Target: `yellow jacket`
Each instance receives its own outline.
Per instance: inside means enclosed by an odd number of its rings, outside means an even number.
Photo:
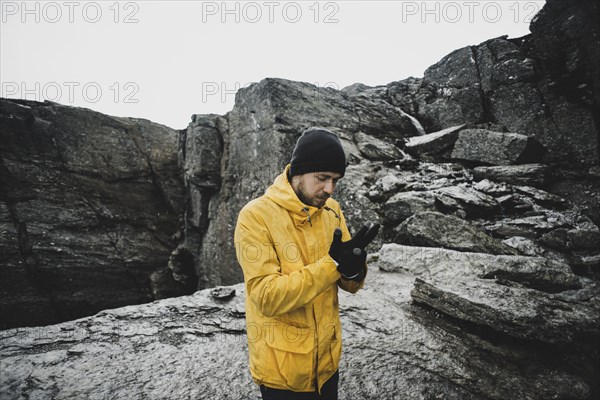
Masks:
[[[342,240],[346,241],[351,238],[338,202],[329,198],[324,207],[318,208],[306,205],[299,200],[287,178],[288,165],[285,170],[266,191],[264,195],[246,204],[240,212],[234,236],[237,259],[243,270],[246,290],[246,315],[250,365],[251,374],[256,383],[279,389],[307,392],[319,390],[338,368],[341,352],[341,325],[339,315],[337,286],[354,294],[363,286],[364,280],[359,283],[342,279],[328,252],[335,228],[341,227],[343,233]]]

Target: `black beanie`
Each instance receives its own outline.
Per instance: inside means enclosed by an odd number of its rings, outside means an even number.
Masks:
[[[301,135],[296,144],[291,159],[290,176],[300,175],[311,172],[336,172],[344,176],[346,164],[345,161],[345,155],[340,141],[334,133],[326,129],[313,127],[308,129]]]

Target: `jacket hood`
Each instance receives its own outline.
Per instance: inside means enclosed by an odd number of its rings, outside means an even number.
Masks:
[[[273,184],[266,189],[265,195],[274,202],[288,211],[294,219],[296,225],[301,225],[310,220],[317,215],[321,213],[324,209],[329,208],[331,199],[327,199],[325,206],[320,208],[308,205],[304,203],[298,198],[287,177],[291,164],[288,164],[280,176],[277,176]]]

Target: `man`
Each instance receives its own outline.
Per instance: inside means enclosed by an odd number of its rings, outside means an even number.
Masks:
[[[371,224],[364,226],[352,240],[339,204],[331,197],[337,182],[345,173],[345,156],[340,141],[334,133],[321,128],[311,128],[303,133],[296,143],[291,161],[262,196],[248,203],[239,214],[235,234],[237,259],[243,269],[246,291],[246,314],[251,376],[260,387],[263,399],[337,399],[338,379],[338,368],[341,352],[341,329],[338,305],[337,287],[355,294],[363,285],[366,274],[366,253],[364,249],[377,233],[379,226]]]

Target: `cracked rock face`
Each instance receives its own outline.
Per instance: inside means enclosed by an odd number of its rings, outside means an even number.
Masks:
[[[357,169],[347,173],[348,180],[362,179],[367,160],[395,160],[405,158],[405,154],[394,145],[398,139],[419,134],[420,125],[401,109],[381,99],[372,100],[364,96],[356,96],[329,88],[319,88],[311,84],[280,79],[269,78],[239,90],[233,110],[224,117],[213,115],[196,115],[180,139],[179,158],[186,171],[186,233],[182,246],[191,255],[198,279],[197,288],[240,282],[243,278],[235,257],[234,244],[231,240],[238,213],[247,202],[261,195],[290,160],[295,142],[304,130],[312,126],[320,126],[336,132],[339,136],[348,160]],[[345,190],[342,182],[338,187],[337,198],[348,199],[361,203],[354,211],[359,214],[376,216],[366,197],[352,189]],[[364,221],[352,219],[352,209],[345,214],[358,225]]]
[[[413,78],[391,83],[371,95],[382,96],[394,104],[401,105],[421,122],[427,132],[435,132],[455,125],[491,122],[505,127],[508,131],[534,138],[547,149],[543,162],[572,167],[586,168],[599,163],[598,133],[596,111],[600,102],[600,79],[597,74],[600,64],[600,33],[596,19],[599,13],[599,4],[593,1],[579,0],[569,2],[556,0],[548,2],[531,23],[532,34],[521,38],[509,39],[505,36],[489,40],[481,44],[456,50],[426,70],[422,80]]]
[[[0,103],[1,175],[0,219],[2,240],[0,319],[2,328],[51,323],[90,314],[106,308],[147,301],[190,292],[165,271],[169,255],[176,245],[172,237],[177,232],[182,213],[183,185],[176,155],[178,134],[175,130],[145,120],[111,117],[88,110],[47,103],[1,99]]]
[[[49,398],[55,396],[62,398],[137,398],[160,399],[191,398],[244,398],[251,393],[250,376],[245,366],[247,357],[244,312],[241,295],[230,301],[216,300],[209,289],[188,297],[180,297],[143,305],[126,307],[102,312],[94,316],[58,325],[33,328],[20,328],[3,331],[1,335],[2,368],[0,388],[0,398]],[[239,285],[230,289],[243,294],[243,288]]]
[[[515,337],[551,343],[565,343],[572,344],[580,341],[585,343],[584,348],[598,342],[600,335],[600,320],[597,316],[600,310],[596,299],[595,304],[589,305],[584,302],[570,304],[559,298],[552,297],[536,290],[497,283],[492,280],[476,279],[454,279],[450,282],[436,279],[426,280],[417,278],[411,295],[416,302],[428,305],[450,316],[494,329]]]
[[[161,300],[153,303],[104,311],[94,316],[47,327],[13,329],[0,332],[0,397],[5,398],[124,398],[165,399],[194,398],[227,399],[259,399],[259,391],[249,375],[244,314],[244,286],[239,284],[228,288],[220,288],[219,293],[228,292],[227,297],[215,296],[213,288],[199,291],[193,295]],[[426,311],[412,302],[410,295],[415,279],[413,274],[381,272],[374,263],[365,287],[355,295],[339,293],[344,345],[340,371],[340,399],[442,398],[447,399],[482,399],[531,398],[592,399],[598,388],[593,379],[594,368],[589,357],[579,349],[551,344],[541,345],[510,337],[489,327],[451,321],[435,311]],[[569,338],[571,325],[582,315],[562,309],[558,311],[565,318],[548,321],[536,319],[536,323],[507,328],[511,332],[537,337],[543,334],[538,324],[556,324],[556,335],[546,339]],[[534,318],[530,307],[519,312],[525,318]],[[508,323],[509,314],[500,314],[496,319]],[[518,298],[529,305],[534,299]],[[417,280],[416,290],[421,290],[422,281]],[[488,321],[488,313],[477,317]],[[559,301],[546,298],[546,304]]]

